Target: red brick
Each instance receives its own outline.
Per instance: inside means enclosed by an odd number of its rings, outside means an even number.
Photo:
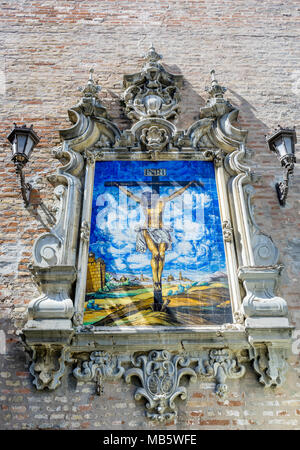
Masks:
[[[218,419],[212,419],[210,420],[201,420],[199,424],[204,426],[208,425],[209,426],[227,426],[231,423],[230,422],[229,420],[222,419],[216,420]]]

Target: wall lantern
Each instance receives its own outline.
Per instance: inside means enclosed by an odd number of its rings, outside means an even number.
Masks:
[[[16,169],[16,173],[20,176],[21,190],[22,196],[26,207],[30,204],[30,199],[31,185],[25,182],[25,177],[23,171],[23,169],[30,157],[30,155],[34,147],[38,144],[40,139],[33,130],[33,126],[27,127],[24,125],[19,127],[14,123],[15,127],[7,137],[7,138],[11,144],[12,156],[12,161],[14,162]]]
[[[293,173],[294,169],[294,165],[296,162],[295,153],[296,133],[294,127],[293,129],[283,128],[279,125],[279,129],[274,132],[271,136],[266,138],[270,151],[275,152],[282,166],[285,170],[285,175],[283,181],[276,183],[276,188],[279,201],[280,205],[284,206],[287,198],[289,185],[289,178]]]

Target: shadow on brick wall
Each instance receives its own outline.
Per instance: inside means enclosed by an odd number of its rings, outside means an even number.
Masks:
[[[238,123],[244,129],[248,130],[248,137],[247,142],[250,147],[256,148],[265,149],[265,154],[267,154],[267,148],[266,144],[265,135],[271,131],[267,125],[262,121],[256,117],[256,108],[251,104],[247,100],[232,89],[228,89],[226,98],[228,98],[230,92],[234,97],[234,101],[232,101],[233,106],[236,106],[240,111]]]

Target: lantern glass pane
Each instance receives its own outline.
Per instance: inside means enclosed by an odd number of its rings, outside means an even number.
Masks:
[[[293,149],[292,138],[289,136],[284,136],[283,140],[284,140],[286,151],[287,154],[292,155],[294,153]]]
[[[283,141],[282,137],[279,137],[279,138],[275,140],[274,145],[275,148],[277,153],[280,158],[285,156],[287,153],[284,140]]]
[[[15,135],[14,140],[11,147],[12,155],[13,157],[18,151],[17,139]]]
[[[27,135],[22,134],[18,134],[17,137],[17,153],[23,153],[25,152],[25,148],[27,139]]]
[[[33,148],[33,141],[30,135],[28,135],[28,137],[25,149],[24,150],[26,157],[29,159],[30,154]]]

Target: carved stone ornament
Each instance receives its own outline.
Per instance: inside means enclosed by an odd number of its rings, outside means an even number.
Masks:
[[[266,344],[264,345],[253,345],[253,347],[250,347],[250,359],[253,360],[253,366],[255,370],[259,375],[259,380],[264,386],[269,387],[273,386],[274,387],[280,386],[284,383],[287,370],[288,370],[287,357],[287,349],[270,344]]]
[[[126,114],[135,122],[131,128],[122,131],[110,119],[99,98],[100,87],[94,80],[92,71],[78,103],[68,111],[71,127],[60,131],[61,145],[55,148],[53,154],[62,164],[55,175],[47,177],[54,188],[55,201],[59,205],[50,229],[36,239],[33,249],[33,259],[29,268],[41,294],[29,302],[26,322],[21,336],[32,361],[30,368],[37,389],[55,389],[60,383],[67,364],[77,361],[73,374],[80,381],[95,381],[100,394],[104,379],[120,379],[137,384],[135,399],[146,399],[146,409],[148,418],[159,422],[176,418],[176,401],[186,398],[188,381],[215,380],[217,395],[223,396],[228,389],[226,380],[240,378],[246,373],[242,361],[251,361],[261,383],[268,387],[281,385],[284,381],[287,369],[286,353],[291,341],[291,333],[286,300],[275,294],[282,269],[277,249],[271,237],[264,233],[255,222],[252,183],[256,176],[251,163],[252,151],[246,146],[247,132],[237,126],[239,110],[224,98],[225,88],[219,85],[212,70],[207,104],[200,110],[198,120],[185,130],[178,130],[170,120],[178,115],[179,92],[183,76],[170,74],[160,63],[161,57],[151,45],[140,72],[124,76],[124,89],[123,102]],[[210,161],[214,164],[230,289],[233,323],[219,325],[182,327],[134,327],[120,328],[94,326],[83,323],[95,165],[98,160],[105,161],[119,160],[172,161],[181,160]]]
[[[226,349],[220,349],[215,350],[210,350],[207,358],[205,357],[199,360],[200,362],[200,366],[197,371],[202,375],[206,377],[211,378],[212,377],[216,379],[216,394],[221,397],[225,396],[228,390],[228,387],[225,382],[227,378],[234,379],[241,378],[245,373],[245,367],[239,364],[236,358],[232,353],[232,352]]]
[[[267,326],[278,322],[282,325],[288,326],[287,311],[287,305],[285,300],[274,293],[277,282],[278,275],[282,268],[281,266],[264,268],[242,267],[239,270],[239,276],[243,283],[246,293],[246,295],[243,301],[243,309],[247,318],[247,322],[249,326],[253,327],[263,323]]]
[[[90,360],[79,363],[72,373],[78,381],[94,381],[96,385],[96,391],[99,396],[103,393],[103,384],[105,380],[119,379],[123,377],[126,383],[133,383],[136,378],[141,385],[135,390],[134,397],[136,401],[145,400],[146,417],[155,422],[167,422],[173,420],[177,417],[177,408],[175,400],[178,398],[184,401],[187,397],[187,386],[182,384],[184,379],[194,383],[198,379],[205,378],[216,381],[216,395],[223,397],[227,394],[228,387],[225,383],[226,379],[241,378],[245,373],[245,367],[240,365],[235,354],[227,349],[215,349],[208,351],[204,351],[201,355],[173,354],[166,350],[152,350],[147,354],[128,356],[113,356],[104,351],[95,351],[90,354]]]
[[[80,235],[82,240],[86,242],[90,241],[89,240],[90,232],[90,225],[87,221],[83,221],[81,225],[81,235]]]
[[[209,98],[205,107],[201,108],[200,113],[200,118],[205,117],[220,117],[234,109],[230,102],[224,99],[223,95],[226,91],[225,87],[219,85],[215,77],[215,70],[211,70],[211,86],[204,89],[209,93]]]
[[[61,379],[65,372],[66,363],[72,363],[73,361],[70,357],[69,348],[61,348],[49,345],[41,346],[32,347],[33,352],[31,357],[32,361],[29,368],[30,373],[34,377],[33,384],[36,386],[37,390],[42,390],[46,388],[53,390],[57,388],[61,383]]]
[[[226,221],[223,221],[222,225],[224,240],[227,241],[232,241],[233,237],[233,229],[229,220],[224,220]]]
[[[160,117],[166,119],[176,117],[178,111],[179,93],[178,87],[182,84],[182,76],[168,73],[158,61],[162,58],[155,50],[152,45],[145,56],[145,63],[140,73],[124,76],[124,86],[126,90],[123,95],[123,100],[126,107],[125,111],[129,118],[138,120],[150,117]]]
[[[169,140],[165,130],[156,126],[152,126],[149,128],[144,128],[141,135],[140,139],[141,141],[150,151],[161,150],[166,146]]]
[[[76,107],[83,112],[86,116],[105,117],[107,116],[107,113],[105,107],[103,107],[98,98],[98,94],[101,90],[101,87],[96,83],[94,81],[92,76],[94,71],[93,69],[90,69],[90,76],[86,86],[78,90],[82,92],[82,97],[80,101]]]
[[[73,370],[73,374],[78,380],[83,381],[90,381],[92,380],[96,382],[96,393],[100,396],[103,392],[103,379],[117,379],[121,377],[124,373],[124,369],[121,365],[117,357],[113,357],[106,352],[100,351],[95,351],[90,354],[90,360],[82,362],[82,367],[78,366]]]
[[[188,376],[192,381],[196,381],[196,372],[188,366],[192,363],[190,359],[180,355],[172,356],[167,350],[162,351],[151,351],[146,357],[145,355],[139,356],[133,360],[133,364],[134,368],[128,369],[125,373],[125,379],[127,383],[131,382],[131,378],[135,376],[139,378],[141,385],[135,392],[135,399],[138,400],[143,397],[146,399],[147,417],[154,421],[162,422],[172,420],[176,415],[174,399],[179,396],[182,400],[186,398],[186,388],[180,385],[181,377]]]

